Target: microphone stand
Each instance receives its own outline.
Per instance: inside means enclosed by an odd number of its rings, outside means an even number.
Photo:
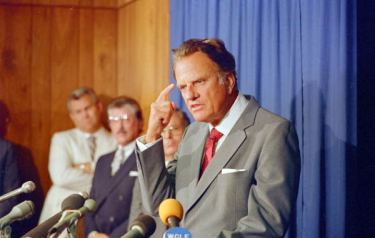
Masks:
[[[77,236],[77,229],[76,227],[77,219],[75,219],[69,222],[70,225],[66,228],[67,230],[67,237],[70,238],[76,238]],[[59,237],[59,235],[65,230],[63,229],[61,230],[59,232],[59,230],[54,233],[50,234],[49,232],[48,237],[49,238],[55,238]],[[1,235],[0,238],[2,238]]]
[[[11,238],[11,230],[12,230],[10,226],[11,225],[8,225],[6,226],[2,229],[0,231],[0,238]]]
[[[76,233],[77,227],[76,225],[77,223],[76,219],[75,221],[72,221],[68,227],[67,229],[68,235],[69,238],[74,238],[78,237],[76,235],[77,231]]]

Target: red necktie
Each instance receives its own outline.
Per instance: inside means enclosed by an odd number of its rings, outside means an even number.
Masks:
[[[205,170],[209,163],[212,159],[215,153],[216,144],[223,135],[223,134],[218,131],[214,128],[213,128],[210,133],[205,145],[205,153],[204,160],[201,167],[201,174],[203,174],[204,170]]]

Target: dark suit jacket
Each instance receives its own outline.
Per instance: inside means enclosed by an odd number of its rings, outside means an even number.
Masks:
[[[86,236],[92,231],[96,231],[107,234],[112,238],[120,237],[127,232],[130,210],[133,197],[132,194],[136,176],[129,176],[130,171],[136,171],[135,155],[133,152],[121,166],[117,173],[113,176],[111,176],[111,164],[114,158],[115,152],[112,152],[101,157],[98,161],[96,167],[91,190],[90,197],[96,200],[97,206],[96,211],[92,214],[88,215],[85,220],[85,230]]]
[[[193,123],[186,130],[177,154],[176,186],[172,186],[164,165],[162,143],[160,141],[144,151],[136,150],[140,184],[142,195],[150,201],[154,210],[158,207],[161,201],[167,197],[175,196],[181,203],[184,209],[184,217],[180,225],[186,227],[192,234],[194,238],[231,237],[282,237],[287,229],[297,194],[298,188],[300,165],[300,158],[298,140],[293,126],[286,120],[260,107],[254,98],[250,98],[247,107],[225,139],[201,177],[199,177],[205,142],[208,134],[208,123]]]
[[[14,149],[13,145],[9,142],[5,140],[0,138],[0,195],[4,194],[18,188],[20,185],[20,179],[18,171],[17,161],[14,153]],[[11,210],[13,206],[17,204],[17,197],[13,198],[0,203],[0,217],[4,216]]]

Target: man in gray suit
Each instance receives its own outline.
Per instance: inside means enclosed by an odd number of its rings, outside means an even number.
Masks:
[[[176,181],[175,187],[164,166],[161,132],[168,123],[175,108],[174,103],[169,100],[169,94],[175,85],[172,84],[165,88],[151,106],[150,116],[147,133],[137,141],[137,162],[143,199],[150,199],[155,209],[166,197],[175,197],[184,207],[184,215],[181,225],[189,230],[194,238],[213,237],[282,237],[286,232],[297,195],[300,169],[300,158],[297,135],[290,122],[262,108],[253,97],[246,97],[238,91],[234,57],[227,50],[220,39],[192,39],[184,42],[179,48],[173,50],[174,63],[173,68],[177,86],[181,93],[186,105],[196,121],[186,129],[177,154]]]

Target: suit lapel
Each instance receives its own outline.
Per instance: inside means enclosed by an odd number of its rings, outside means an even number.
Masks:
[[[182,187],[188,186],[188,188],[180,190],[178,198],[185,210],[194,198],[193,199],[194,194],[191,192],[195,190],[197,185],[199,177],[201,160],[203,153],[206,138],[208,135],[208,125],[204,123],[195,123],[189,130],[188,135],[185,136],[183,142],[180,144],[184,144],[183,149],[179,151],[177,163],[177,173],[180,177],[179,181],[184,184],[179,185]],[[190,183],[185,184],[187,180]]]
[[[190,167],[194,169],[193,173],[194,177],[198,182],[194,188],[190,185],[189,191],[193,191],[188,203],[186,207],[186,213],[190,210],[199,199],[209,187],[210,185],[221,172],[221,171],[230,160],[242,144],[243,144],[247,137],[246,134],[245,129],[253,125],[255,118],[256,113],[259,108],[259,106],[255,100],[252,97],[247,107],[244,112],[232,129],[221,146],[215,154],[213,159],[208,166],[205,171],[199,180],[199,175],[201,160],[203,154],[205,139],[202,143],[203,145],[201,149],[200,153],[200,157],[195,155],[199,154],[199,153],[193,154],[191,158],[194,160],[194,166]],[[196,140],[196,137],[192,139]],[[208,133],[208,128],[206,133]]]

